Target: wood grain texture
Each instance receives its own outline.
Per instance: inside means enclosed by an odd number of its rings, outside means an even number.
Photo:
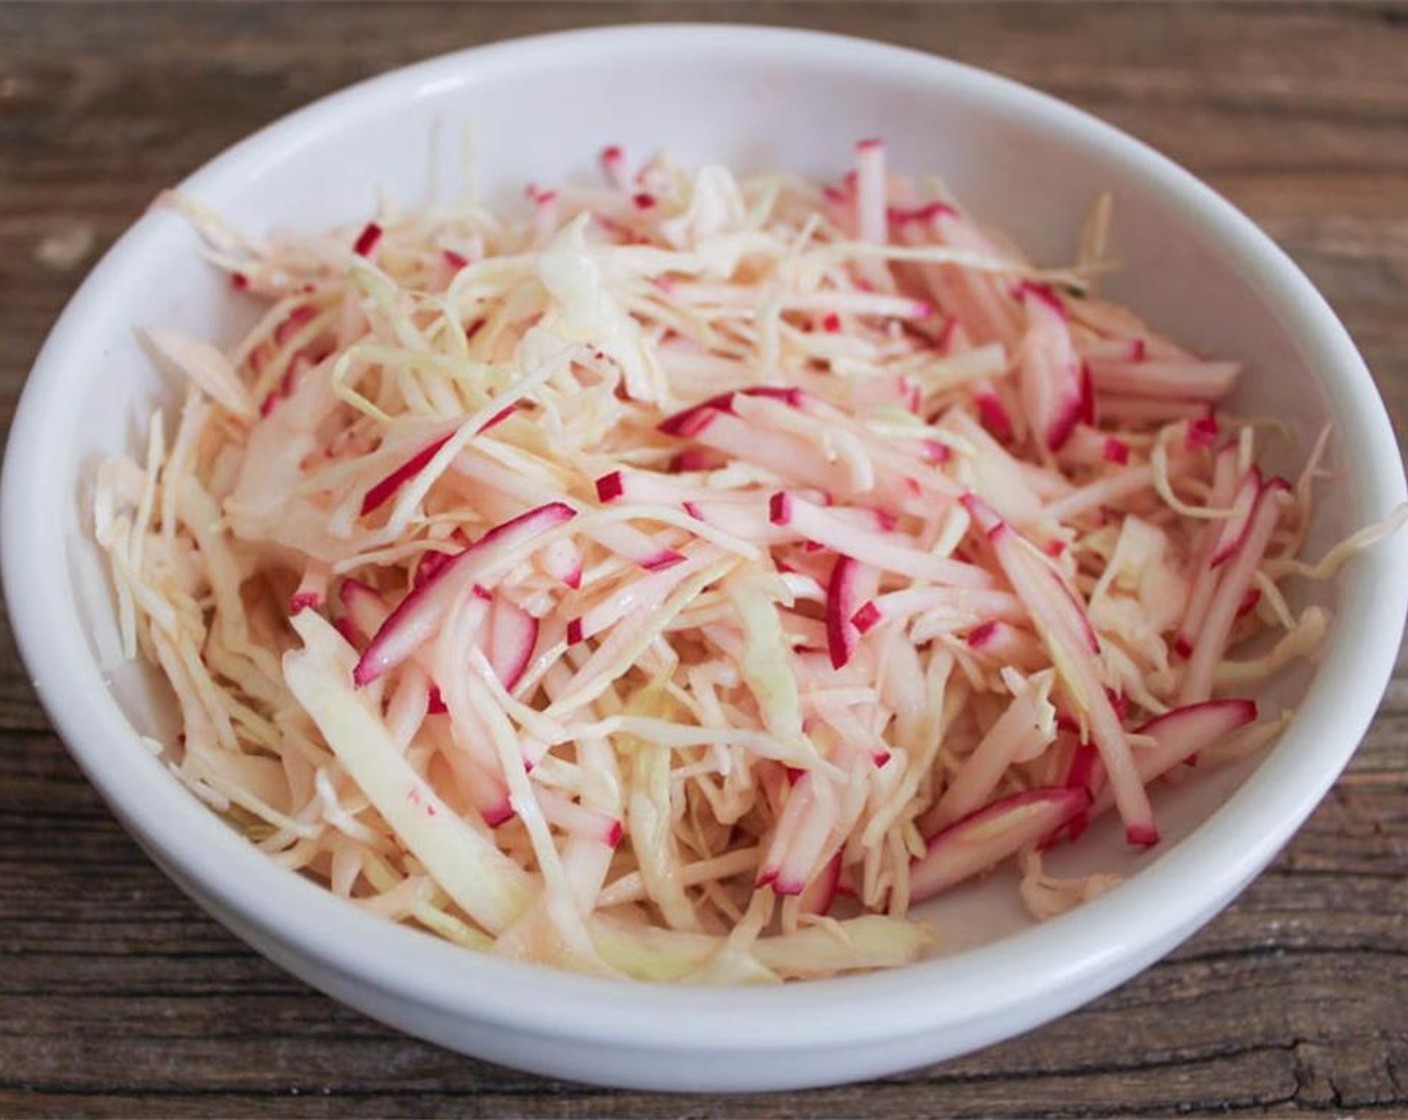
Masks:
[[[1194,1112],[1408,1114],[1408,661],[1401,660],[1377,720],[1349,772],[1271,870],[1182,950],[1104,999],[1036,1033],[955,1061],[876,1083],[816,1092],[725,1099],[618,1093],[540,1079],[465,1059],[401,1037],[317,995],[249,951],[193,907],[150,864],[104,809],[50,732],[4,629],[0,650],[0,1116],[411,1116],[652,1117],[1161,1115]],[[1408,8],[1396,5],[997,5],[760,3],[710,6],[710,18],[818,27],[894,41],[988,66],[1074,102],[1139,136],[1207,178],[1273,235],[1321,287],[1370,361],[1402,442],[1408,424]],[[233,141],[306,100],[395,65],[461,46],[557,27],[698,17],[693,5],[608,3],[424,5],[32,5],[0,4],[0,423],[6,428],[40,340],[85,270],[157,192]]]

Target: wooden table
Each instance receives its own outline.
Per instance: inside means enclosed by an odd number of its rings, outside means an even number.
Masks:
[[[462,1058],[397,1035],[303,987],[204,917],[159,874],[105,811],[47,726],[6,633],[0,651],[0,1116],[820,1116],[1156,1114],[1239,1109],[1260,1113],[1408,1111],[1408,679],[1404,663],[1354,764],[1288,851],[1226,912],[1168,960],[1093,1005],[1031,1035],[943,1065],[875,1083],[810,1093],[719,1099],[619,1093],[544,1080]],[[717,18],[810,26],[891,40],[988,66],[1083,106],[1160,148],[1226,193],[1296,257],[1342,315],[1373,368],[1401,433],[1408,414],[1408,6],[1079,6],[761,3],[711,6]],[[34,6],[0,5],[0,414],[6,426],[40,341],[83,273],[156,192],[251,130],[318,95],[404,62],[474,43],[572,25],[685,18],[687,7],[646,3],[438,6]]]

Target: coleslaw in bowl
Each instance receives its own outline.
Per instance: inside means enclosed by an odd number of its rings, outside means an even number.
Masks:
[[[406,931],[363,928],[344,906],[328,912],[358,935],[313,933],[328,900],[238,855],[128,732],[121,764],[83,743],[95,743],[93,720],[127,725],[96,675],[113,631],[95,558],[72,526],[34,588],[54,586],[56,554],[74,558],[78,593],[95,597],[88,622],[43,631],[14,597],[17,566],[35,574],[28,559],[57,535],[33,524],[13,531],[33,505],[14,463],[71,494],[94,455],[133,449],[132,432],[111,418],[78,408],[78,422],[95,426],[80,454],[47,474],[29,416],[72,406],[51,370],[72,370],[72,352],[106,332],[105,345],[120,347],[124,422],[136,419],[156,388],[132,328],[175,325],[206,337],[233,338],[238,312],[218,278],[191,268],[184,276],[180,256],[193,256],[193,239],[169,216],[148,217],[97,271],[57,330],[26,397],[5,475],[6,581],[16,605],[16,627],[47,703],[83,765],[138,836],[187,888],[296,971],[363,1007],[438,1039],[516,1064],[604,1080],[618,1080],[625,1065],[601,1058],[604,1045],[650,1054],[632,1067],[635,1083],[734,1087],[839,1078],[897,1068],[998,1037],[1087,998],[1169,946],[1208,915],[1268,858],[1314,803],[1354,744],[1378,694],[1353,669],[1372,662],[1388,670],[1402,606],[1374,618],[1364,595],[1402,596],[1383,568],[1395,542],[1355,560],[1338,585],[1327,651],[1307,690],[1308,673],[1281,685],[1304,697],[1281,745],[1216,780],[1176,789],[1162,845],[1146,856],[1124,852],[1120,837],[1092,834],[1102,860],[1113,855],[1128,882],[1049,926],[994,940],[1022,924],[988,886],[953,897],[933,914],[940,928],[962,928],[984,948],[881,975],[768,991],[625,993],[612,983],[553,976],[509,962],[441,957]],[[182,188],[239,224],[310,225],[316,192],[291,189],[338,150],[344,160],[356,149],[352,132],[427,151],[430,122],[472,106],[480,82],[522,94],[514,100],[523,120],[503,122],[486,117],[482,166],[548,182],[575,161],[565,154],[560,168],[535,167],[529,150],[512,154],[513,129],[550,110],[552,84],[607,65],[612,54],[672,43],[671,68],[680,101],[693,104],[703,88],[733,89],[739,103],[723,106],[680,141],[704,158],[821,174],[835,165],[834,140],[801,126],[759,138],[737,134],[753,100],[802,115],[810,93],[844,79],[852,96],[836,102],[837,115],[856,114],[853,136],[883,131],[897,162],[943,169],[958,195],[981,197],[983,214],[1034,246],[1040,259],[1061,259],[1058,239],[1102,188],[1115,194],[1112,292],[1199,349],[1248,357],[1246,411],[1273,412],[1310,435],[1330,419],[1345,441],[1331,459],[1357,498],[1330,511],[1311,529],[1311,554],[1401,499],[1401,471],[1369,380],[1340,330],[1298,273],[1231,208],[1127,139],[1007,82],[888,49],[793,33],[644,29],[611,39],[586,33],[482,50],[473,65],[441,59],[325,102],[236,150]],[[626,107],[606,138],[648,151],[660,143],[627,89],[602,88],[602,104]],[[161,739],[173,731],[155,705],[142,706],[147,683],[120,669],[112,683],[141,731]],[[339,179],[348,221],[365,217],[381,161],[362,161],[360,183]],[[1010,175],[1014,153],[1046,174],[1047,206],[1028,208]],[[411,937],[414,947],[394,964],[360,960],[360,938]],[[510,990],[537,991],[555,1004],[551,1029],[515,1003]],[[57,677],[41,669],[84,633],[96,646]],[[887,1025],[851,1026],[840,1008],[874,999]],[[1354,710],[1342,751],[1312,747],[1306,730],[1322,739]],[[895,1004],[909,985],[934,985],[934,1004],[900,1010]],[[560,1015],[558,1002],[620,1006],[612,1016]],[[218,852],[267,890],[252,892],[213,862]],[[1344,638],[1346,626],[1373,641],[1352,667]],[[427,980],[450,967],[469,986],[452,992]],[[56,708],[85,679],[91,705]],[[669,1008],[689,1010],[692,1025],[661,1026]],[[110,285],[124,279],[134,306],[116,307]],[[748,1013],[747,1039],[720,1026]],[[625,86],[644,79],[638,67],[613,70]],[[1034,945],[1045,963],[1020,986]],[[276,890],[298,904],[274,909],[265,903]],[[138,811],[139,800],[160,801],[163,812]],[[408,113],[422,112],[423,130],[406,127]]]

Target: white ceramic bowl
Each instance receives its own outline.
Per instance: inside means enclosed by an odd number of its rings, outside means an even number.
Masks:
[[[1158,799],[1164,844],[1136,857],[1108,830],[1069,858],[1133,874],[1123,887],[1072,914],[1033,929],[1019,916],[1011,881],[998,877],[936,906],[954,952],[903,971],[766,989],[705,990],[619,983],[553,972],[471,953],[366,915],[268,861],[179,787],[137,737],[171,730],[170,709],[140,670],[117,663],[110,595],[81,513],[92,466],[103,454],[132,446],[154,400],[171,396],[134,341],[135,327],[166,324],[228,339],[240,323],[224,282],[197,259],[197,238],[179,218],[146,215],[93,271],[54,329],[29,379],[10,440],[3,481],[3,576],[16,634],[44,705],[78,762],[133,835],[182,888],[241,937],[316,987],[390,1024],[464,1052],[534,1071],[623,1086],[720,1091],[816,1085],[884,1074],[955,1055],[1028,1029],[1103,993],[1160,957],[1223,907],[1273,857],[1342,770],[1371,718],[1395,657],[1408,597],[1408,543],[1399,538],[1358,559],[1332,589],[1336,620],[1319,668],[1277,683],[1300,711],[1278,747],[1237,769],[1203,775]],[[1084,210],[1100,188],[1116,195],[1115,256],[1127,266],[1110,290],[1182,340],[1251,363],[1241,403],[1313,432],[1327,417],[1337,426],[1335,499],[1324,503],[1312,546],[1387,512],[1405,496],[1395,439],[1372,382],[1345,331],[1296,267],[1241,214],[1185,172],[1114,129],[1012,82],[936,58],[860,41],[792,31],[678,26],[598,30],[517,41],[450,55],[367,82],[294,114],[235,147],[190,178],[182,187],[245,228],[364,219],[381,187],[410,202],[426,197],[436,145],[451,152],[459,122],[472,123],[484,186],[508,199],[525,183],[591,173],[595,150],[611,141],[643,154],[665,145],[681,158],[833,176],[846,166],[855,139],[883,134],[898,165],[915,173],[936,170],[977,210],[1049,262],[1069,258]]]

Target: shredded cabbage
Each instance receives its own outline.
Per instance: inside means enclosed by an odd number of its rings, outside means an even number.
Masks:
[[[1134,844],[1158,842],[1149,793],[1197,754],[1200,764],[1260,748],[1285,725],[1226,695],[1315,653],[1330,621],[1323,607],[1292,609],[1288,581],[1323,578],[1404,519],[1364,529],[1313,565],[1299,558],[1326,436],[1295,486],[1256,470],[1257,425],[1218,412],[1241,366],[1200,359],[1096,295],[1111,200],[1098,200],[1075,268],[1042,270],[952,202],[888,172],[883,144],[864,142],[853,174],[833,186],[650,160],[631,175],[618,148],[604,154],[607,188],[530,189],[528,218],[490,214],[476,204],[392,211],[361,229],[247,239],[190,199],[163,197],[206,233],[211,258],[264,313],[233,347],[163,329],[147,334],[153,356],[187,380],[180,416],[154,415],[142,456],[103,463],[94,486],[94,534],[109,556],[125,648],[158,666],[174,692],[184,731],[163,751],[177,777],[273,857],[372,912],[483,951],[607,975],[701,983],[778,981],[905,964],[937,943],[910,905],[1010,859],[1022,866],[1021,897],[1037,918],[1056,914],[1111,887],[1111,876],[1064,881],[1044,873],[1041,854],[1113,807]]]

